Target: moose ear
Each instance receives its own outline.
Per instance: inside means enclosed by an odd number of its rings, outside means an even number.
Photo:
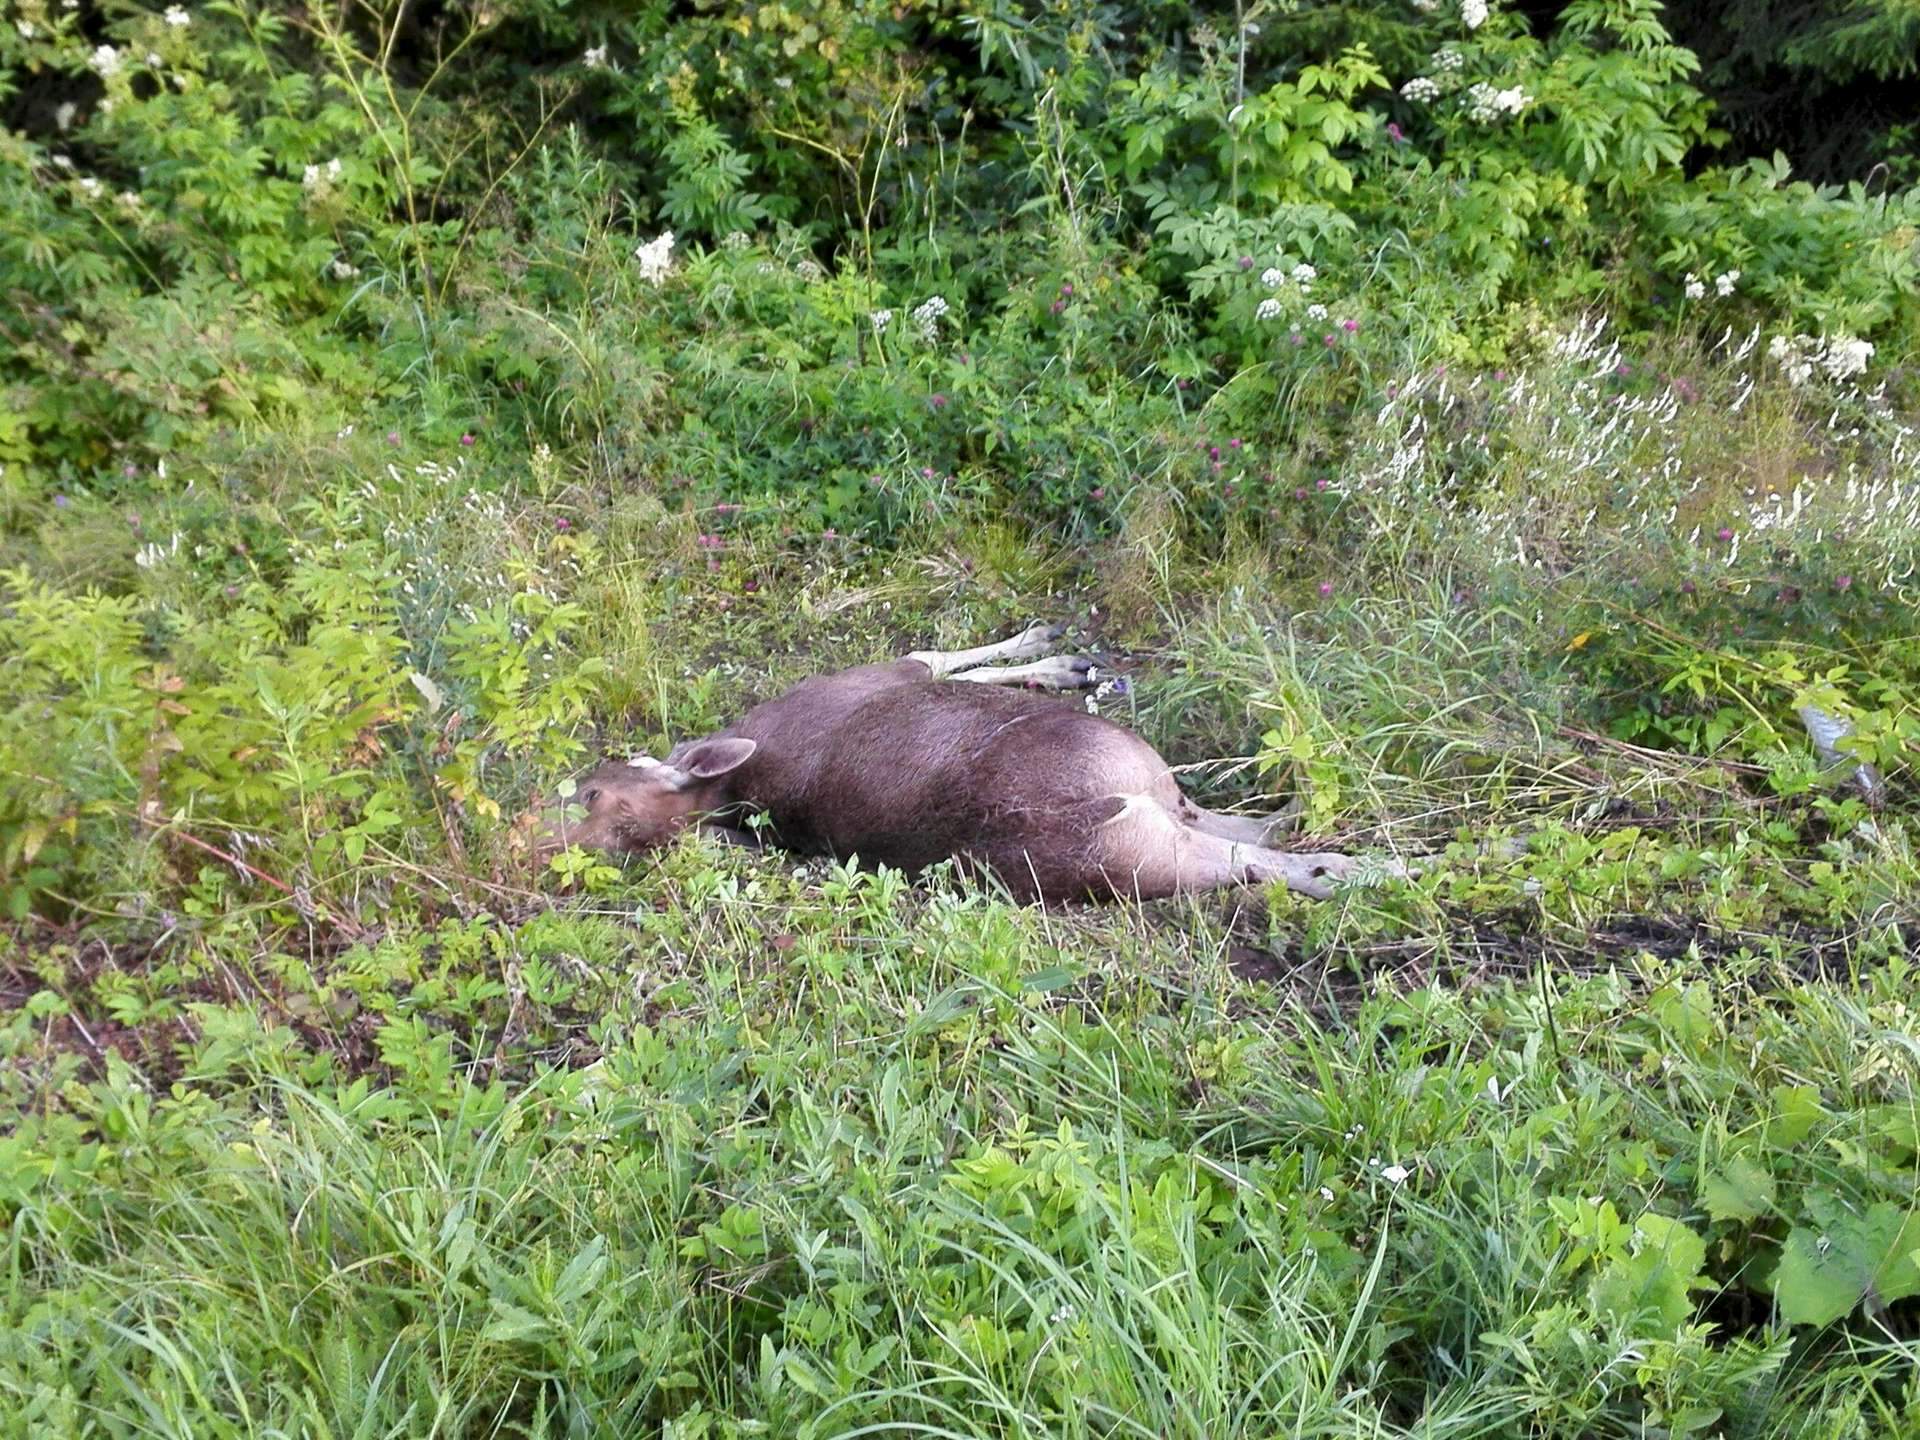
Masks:
[[[751,758],[758,748],[756,741],[735,737],[721,737],[699,741],[677,752],[671,765],[685,777],[682,785],[718,778],[734,770]]]

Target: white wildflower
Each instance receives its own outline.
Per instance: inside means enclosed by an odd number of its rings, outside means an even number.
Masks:
[[[184,7],[177,5],[172,5],[164,12],[163,19],[166,24],[175,28],[183,28],[189,25],[191,19]]]
[[[1789,384],[1796,387],[1806,384],[1819,368],[1835,381],[1848,380],[1864,371],[1876,350],[1870,342],[1843,333],[1830,338],[1824,336],[1817,339],[1806,335],[1775,336],[1768,346],[1768,358],[1780,366]]]
[[[1270,289],[1278,287],[1285,279],[1284,273],[1276,267],[1270,267],[1261,274],[1260,281],[1262,286]]]
[[[1307,318],[1314,320],[1323,320],[1327,318],[1328,312],[1326,305],[1316,303],[1308,307],[1306,311]]]
[[[669,230],[637,248],[634,253],[643,279],[656,286],[662,283],[670,270],[675,236],[673,231]]]
[[[815,283],[825,278],[825,269],[816,261],[810,257],[802,259],[795,264],[795,274],[805,283]]]
[[[1438,0],[1411,0],[1413,8],[1420,13],[1431,13],[1438,8]]]
[[[1380,1172],[1383,1179],[1397,1186],[1403,1184],[1410,1176],[1412,1172],[1405,1167],[1396,1163],[1385,1167]]]
[[[178,553],[183,538],[180,533],[175,532],[167,545],[163,546],[157,541],[151,542],[141,547],[134,556],[136,564],[145,569],[153,569],[169,557]]]
[[[1426,77],[1417,77],[1406,82],[1401,89],[1402,96],[1409,101],[1417,103],[1424,103],[1439,97],[1439,87],[1433,79]]]
[[[894,318],[894,311],[889,308],[881,308],[870,313],[869,319],[875,334],[880,335],[884,333]]]
[[[334,278],[341,280],[352,279],[360,274],[358,268],[343,259],[337,259],[332,262],[330,269]]]
[[[1875,350],[1874,345],[1864,340],[1842,334],[1827,342],[1825,353],[1819,362],[1834,380],[1845,380],[1864,371]]]
[[[70,128],[77,113],[77,105],[71,101],[66,101],[56,106],[55,115],[57,128],[63,132]]]
[[[130,191],[123,191],[116,197],[119,204],[124,208],[130,211],[138,211],[142,205],[142,198],[138,193]]]
[[[747,232],[737,230],[728,233],[721,242],[722,249],[733,252],[743,251],[751,247],[751,237]]]
[[[1699,300],[1705,297],[1705,283],[1692,272],[1687,272],[1684,278],[1684,295],[1687,300]]]
[[[1500,90],[1484,82],[1477,82],[1468,89],[1468,96],[1470,101],[1469,118],[1480,124],[1492,124],[1505,115],[1520,114],[1532,100],[1518,87]]]
[[[1805,384],[1812,376],[1815,362],[1813,353],[1815,342],[1807,336],[1776,336],[1769,346],[1768,357],[1780,365],[1789,384],[1795,387]]]
[[[930,344],[938,339],[938,321],[949,312],[949,304],[943,297],[936,295],[929,298],[911,312],[911,316],[923,339]]]
[[[16,29],[22,39],[30,40],[34,38],[36,32],[33,24],[24,20],[16,21]]]
[[[87,63],[102,79],[110,79],[121,70],[123,62],[120,52],[112,45],[102,44],[93,51]]]
[[[343,174],[343,165],[341,160],[337,157],[328,161],[325,168],[327,179],[331,182],[336,182],[340,180]]]
[[[1465,62],[1465,54],[1451,46],[1443,46],[1432,55],[1431,63],[1435,69],[1443,73],[1458,72],[1463,69]]]
[[[149,69],[160,69],[164,63],[163,59],[157,52],[149,51],[144,58],[144,62]]]
[[[1488,0],[1462,0],[1461,17],[1463,22],[1469,30],[1476,30],[1487,20],[1489,13]]]
[[[309,164],[304,167],[302,182],[304,188],[309,191],[317,190],[321,183],[322,174],[321,167],[315,164]]]
[[[1737,269],[1732,269],[1715,277],[1714,284],[1718,296],[1724,298],[1733,294],[1737,283],[1741,277],[1741,272]]]
[[[1254,314],[1257,321],[1264,321],[1279,317],[1282,309],[1280,301],[1273,296],[1261,301]]]
[[[97,199],[104,189],[101,181],[91,176],[80,176],[77,182],[80,189],[89,199]]]
[[[1291,278],[1297,283],[1304,287],[1318,277],[1317,269],[1311,264],[1303,262],[1294,266],[1291,272]]]
[[[608,68],[608,46],[604,43],[598,46],[587,48],[582,57],[582,64],[589,69],[595,69]]]

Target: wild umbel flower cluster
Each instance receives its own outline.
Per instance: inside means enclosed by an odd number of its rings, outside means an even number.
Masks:
[[[1470,86],[1467,93],[1469,118],[1478,124],[1488,125],[1496,123],[1504,116],[1521,114],[1531,102],[1531,98],[1518,86],[1499,89],[1483,81]]]
[[[1260,276],[1260,285],[1276,292],[1260,302],[1255,311],[1255,320],[1264,321],[1279,317],[1283,312],[1285,299],[1303,297],[1311,292],[1312,284],[1319,277],[1316,267],[1306,262],[1298,262],[1289,271],[1277,266],[1266,269]],[[1324,307],[1314,306],[1308,310],[1319,309],[1324,315]],[[1285,254],[1283,250],[1280,256],[1284,264]]]
[[[671,270],[673,249],[675,241],[674,231],[668,230],[637,248],[634,253],[642,279],[656,287],[662,283]]]
[[[1727,298],[1733,294],[1742,273],[1737,269],[1732,269],[1715,276],[1712,282],[1718,297]],[[1690,301],[1704,299],[1706,291],[1706,280],[1692,272],[1686,272],[1683,282],[1683,295]]]
[[[1403,98],[1415,103],[1429,103],[1460,88],[1463,82],[1466,59],[1463,53],[1452,46],[1442,46],[1430,58],[1431,75],[1413,78],[1403,84],[1400,92]]]
[[[323,164],[309,164],[304,167],[302,182],[304,190],[310,194],[319,194],[332,185],[339,182],[343,175],[343,162],[337,157]]]
[[[1469,30],[1477,30],[1489,17],[1489,7],[1488,0],[1462,0],[1461,11],[1462,21]]]
[[[922,340],[930,345],[939,339],[939,321],[950,312],[949,304],[943,297],[936,295],[930,297],[912,310],[911,318]]]

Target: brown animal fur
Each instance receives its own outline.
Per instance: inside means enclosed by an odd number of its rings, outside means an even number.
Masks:
[[[967,682],[1044,674],[1062,688],[1088,682],[1084,660],[989,672],[974,667],[981,657],[1027,656],[1059,632],[1035,629],[1011,643],[950,655],[934,652],[808,679],[711,737],[677,747],[665,760],[607,761],[582,781],[576,795],[586,819],[549,824],[540,847],[549,853],[566,843],[633,853],[669,839],[690,823],[725,824],[751,812],[767,816],[773,841],[796,851],[883,862],[913,873],[947,858],[994,874],[1020,899],[1160,897],[1242,883],[1280,882],[1322,899],[1353,862],[1342,855],[1284,853],[1261,845],[1265,822],[1209,812],[1187,801],[1161,756],[1140,737],[1106,720],[1026,691],[936,678],[957,672]]]

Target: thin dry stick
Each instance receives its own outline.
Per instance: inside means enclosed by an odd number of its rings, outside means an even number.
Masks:
[[[322,903],[300,893],[283,881],[236,856],[177,828],[147,818],[146,823],[153,829],[205,852],[287,895],[303,911],[310,909],[333,925],[343,934],[351,938],[358,938],[367,933],[361,925],[334,912]]]

